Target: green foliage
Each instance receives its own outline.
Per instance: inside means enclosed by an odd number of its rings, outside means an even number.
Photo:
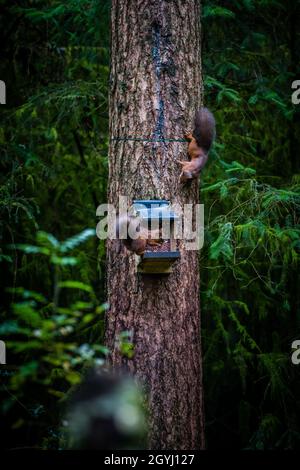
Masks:
[[[299,161],[296,157],[299,144],[299,111],[291,102],[291,82],[297,77],[299,57],[292,31],[296,26],[295,16],[300,2],[257,1],[245,2],[238,1],[228,2],[204,1],[203,29],[204,33],[203,61],[206,103],[215,113],[217,120],[217,141],[211,153],[209,166],[202,178],[201,199],[205,205],[206,243],[200,258],[202,277],[201,291],[204,345],[204,367],[208,447],[241,447],[257,449],[296,447],[300,439],[300,429],[294,417],[300,413],[300,403],[296,397],[299,384],[296,368],[291,365],[291,342],[300,335],[300,304],[298,284],[300,233],[299,215],[300,211]],[[255,24],[248,11],[255,11]]]
[[[122,331],[119,335],[117,339],[118,348],[121,354],[126,357],[130,359],[134,356],[134,345],[132,342],[132,336],[131,332],[127,331]]]
[[[105,245],[94,236],[96,206],[106,201],[107,179],[109,41],[109,1],[87,0],[27,0],[14,5],[7,2],[0,20],[1,42],[4,46],[1,79],[15,88],[9,89],[7,106],[1,108],[0,157],[1,317],[0,336],[7,341],[10,364],[16,365],[3,376],[1,404],[7,432],[7,446],[58,448],[61,435],[61,406],[88,366],[102,361],[108,353],[102,345],[105,302]],[[206,103],[216,115],[218,136],[201,179],[201,199],[205,206],[205,245],[200,255],[202,328],[208,448],[249,448],[253,449],[294,448],[299,444],[299,379],[290,359],[292,341],[300,336],[299,291],[298,284],[300,233],[299,221],[300,171],[298,155],[300,130],[299,109],[291,103],[291,81],[300,77],[297,21],[299,2],[272,0],[204,0],[202,10],[204,87]],[[133,357],[134,349],[130,332],[123,332],[117,339],[120,352],[126,357]]]
[[[100,344],[103,337],[103,314],[107,304],[99,305],[92,286],[77,280],[72,280],[72,269],[80,263],[79,259],[70,254],[89,238],[95,236],[95,230],[87,230],[63,242],[59,242],[54,236],[45,232],[37,232],[37,245],[20,244],[16,247],[28,256],[46,256],[46,265],[53,274],[53,281],[51,286],[52,298],[48,298],[41,293],[18,287],[8,289],[15,297],[10,311],[5,317],[0,327],[1,337],[5,339],[11,362],[18,365],[10,378],[7,388],[9,396],[3,400],[2,410],[6,415],[12,407],[19,403],[26,409],[37,406],[45,419],[50,421],[55,415],[59,421],[60,406],[58,401],[63,402],[69,389],[81,381],[82,373],[87,367],[103,365],[109,350]],[[64,289],[73,289],[75,294],[71,298],[64,293]],[[26,424],[25,420],[17,421],[19,427]],[[32,390],[28,398],[29,390]]]
[[[31,0],[5,5],[0,22],[0,36],[5,49],[1,66],[1,78],[9,85],[7,106],[1,108],[0,150],[1,154],[0,201],[1,320],[0,335],[7,342],[8,368],[1,394],[2,410],[6,428],[14,430],[7,434],[7,446],[29,446],[58,447],[61,431],[61,415],[65,398],[74,385],[79,382],[85,369],[104,360],[108,352],[103,346],[103,318],[105,307],[105,245],[95,237],[95,221],[96,206],[106,201],[108,127],[107,100],[109,63],[107,18],[109,14],[109,1],[51,1]]]

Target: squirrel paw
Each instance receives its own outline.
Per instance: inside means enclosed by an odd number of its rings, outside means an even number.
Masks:
[[[190,130],[185,130],[184,133],[184,138],[188,140],[191,140],[193,138],[192,131]]]
[[[182,171],[179,178],[179,182],[183,184],[187,182],[192,180],[193,178],[193,176],[191,172],[186,170],[185,170],[183,171]]]
[[[151,239],[151,238],[147,240],[147,244],[151,246],[161,246],[162,242],[161,240],[153,239]]]

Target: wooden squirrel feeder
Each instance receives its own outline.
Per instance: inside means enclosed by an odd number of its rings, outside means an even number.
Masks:
[[[175,261],[180,258],[180,253],[177,247],[177,241],[174,236],[174,224],[178,217],[170,207],[170,202],[166,200],[134,200],[133,205],[134,215],[139,217],[141,225],[148,230],[150,240],[155,240],[159,239],[157,244],[153,245],[151,244],[147,245],[146,251],[140,256],[136,255],[137,268],[137,272],[148,274],[167,274],[172,272],[172,266]],[[166,226],[168,227],[170,237],[165,239],[161,237]]]

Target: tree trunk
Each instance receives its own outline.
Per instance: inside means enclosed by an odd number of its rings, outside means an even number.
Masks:
[[[179,184],[180,165],[176,162],[186,158],[187,143],[179,141],[160,141],[164,139],[182,139],[184,130],[192,125],[195,111],[201,104],[200,9],[200,3],[196,0],[131,0],[125,1],[113,0],[111,18],[110,137],[109,164],[110,168],[109,185],[109,202],[117,207],[119,195],[125,195],[130,199],[167,199],[180,205],[198,202],[198,182],[183,186]],[[149,449],[198,449],[204,447],[204,425],[200,328],[198,252],[184,250],[184,241],[180,243],[181,258],[174,266],[173,272],[165,277],[136,274],[135,256],[124,248],[118,253],[113,242],[108,241],[108,299],[110,306],[106,320],[106,343],[111,351],[111,359],[114,366],[121,366],[137,377],[144,385],[148,395],[150,412],[149,435]],[[130,359],[121,355],[116,339],[122,331],[131,331],[135,355]]]

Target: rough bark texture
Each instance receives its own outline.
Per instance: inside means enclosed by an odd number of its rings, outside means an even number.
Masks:
[[[112,0],[112,16],[110,104],[110,134],[111,140],[109,158],[110,171],[109,186],[109,202],[117,206],[119,195],[127,195],[129,199],[167,199],[180,204],[198,202],[198,185],[195,180],[190,186],[179,185],[180,166],[176,161],[186,158],[187,144],[183,142],[157,142],[122,140],[129,137],[159,139],[165,138],[181,139],[185,128],[192,126],[195,111],[201,104],[200,19],[200,3],[196,0]],[[137,377],[145,385],[150,405],[150,420],[149,449],[198,449],[204,447],[203,402],[200,328],[198,252],[184,250],[184,242],[181,242],[181,258],[174,267],[173,273],[166,277],[136,275],[134,255],[124,249],[118,254],[113,243],[108,241],[108,296],[110,307],[106,321],[106,343],[112,351],[111,359],[114,366],[123,366]],[[136,355],[131,359],[121,356],[116,340],[119,333],[125,330],[132,332]]]

